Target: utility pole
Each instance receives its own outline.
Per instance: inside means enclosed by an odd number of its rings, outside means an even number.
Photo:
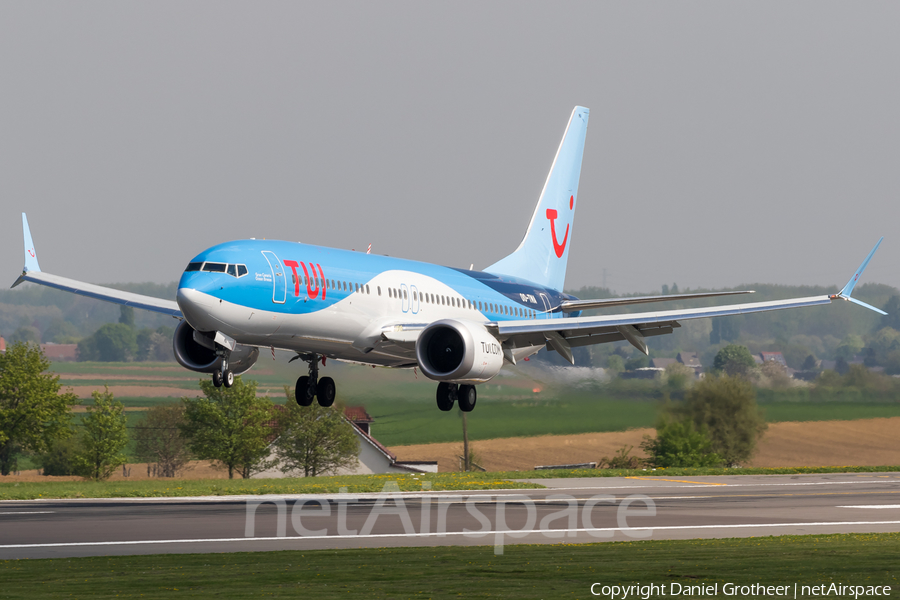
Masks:
[[[462,412],[463,435],[464,449],[464,471],[467,472],[470,470],[470,458],[468,446],[467,423],[467,417],[465,412]]]

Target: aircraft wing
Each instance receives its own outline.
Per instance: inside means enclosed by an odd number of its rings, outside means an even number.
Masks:
[[[42,272],[39,266],[32,238],[25,213],[22,213],[25,250],[25,264],[22,273],[11,287],[15,287],[21,283],[26,281],[97,299],[114,303],[171,315],[182,319],[182,314],[176,302],[114,289],[78,281]]]
[[[851,297],[853,288],[883,239],[881,238],[842,290],[838,294],[722,306],[671,310],[615,315],[537,320],[501,321],[488,325],[506,347],[514,348],[543,345],[555,350],[574,364],[571,348],[588,345],[625,340],[647,355],[648,349],[644,338],[672,333],[675,328],[680,327],[679,321],[694,319],[746,314],[829,304],[836,299],[846,300],[863,306],[884,315],[883,311]]]

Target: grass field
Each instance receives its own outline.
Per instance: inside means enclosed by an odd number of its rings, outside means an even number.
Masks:
[[[400,491],[418,492],[427,489],[433,491],[503,489],[532,489],[544,486],[520,480],[558,478],[607,477],[683,477],[725,475],[759,475],[837,473],[872,473],[900,471],[900,466],[883,466],[879,467],[802,467],[768,468],[677,468],[648,470],[596,469],[554,469],[527,471],[461,472],[332,476],[322,476],[311,478],[255,479],[168,479],[93,481],[30,481],[0,482],[0,500],[22,500],[64,498],[112,498],[179,497],[286,494],[358,493],[383,491],[386,484],[396,484]]]
[[[0,598],[200,598],[301,597],[321,599],[342,598],[592,598],[591,585],[666,584],[666,593],[655,597],[671,597],[672,587],[719,584],[719,596],[725,583],[740,585],[789,585],[793,596],[793,585],[831,585],[891,586],[892,596],[900,584],[900,533],[772,537],[715,540],[645,541],[574,545],[532,545],[506,546],[503,555],[494,555],[492,547],[398,548],[140,556],[0,561]]]
[[[593,385],[588,390],[550,380],[546,373],[534,370],[503,376],[479,387],[478,407],[467,417],[470,440],[615,431],[654,426],[657,417],[660,393],[644,382],[609,388]],[[434,406],[434,383],[411,372],[328,363],[327,369],[339,382],[339,403],[363,406],[375,419],[372,430],[375,437],[387,446],[460,441],[461,424],[458,412],[442,413]],[[53,370],[60,374],[63,384],[75,386],[92,385],[143,386],[146,394],[117,396],[127,407],[141,408],[174,401],[178,398],[153,396],[154,387],[181,388],[186,396],[198,395],[198,376],[170,363],[54,363]],[[783,395],[766,391],[762,405],[768,422],[839,420],[900,416],[900,402],[850,402],[831,399],[811,402],[806,395],[789,392]],[[269,394],[275,402],[284,402],[283,386],[296,378],[299,369],[283,360],[273,361],[263,354],[258,365],[248,376],[258,381],[260,391]],[[129,415],[129,426],[140,417]]]

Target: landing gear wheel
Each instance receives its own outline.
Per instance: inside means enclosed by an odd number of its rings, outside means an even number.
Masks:
[[[325,407],[329,407],[333,405],[336,394],[336,387],[334,381],[331,377],[324,377],[319,380],[317,386],[317,399],[320,406]]]
[[[309,385],[309,376],[300,376],[297,381],[295,391],[295,398],[298,405],[306,407],[310,406],[314,398],[314,395],[310,394]]]
[[[459,409],[464,412],[469,412],[473,410],[475,406],[477,397],[475,386],[471,385],[460,385],[458,392],[458,401]]]
[[[214,387],[219,388],[223,385],[223,377],[221,371],[214,371],[212,374],[212,380]]]
[[[224,372],[224,375],[220,375],[226,388],[231,388],[234,384],[234,374],[232,370],[229,369]]]
[[[451,384],[446,382],[442,382],[438,384],[436,397],[438,408],[442,411],[449,411],[452,409],[456,399],[457,392],[457,388],[456,384]]]

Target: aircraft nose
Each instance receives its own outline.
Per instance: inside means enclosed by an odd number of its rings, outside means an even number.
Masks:
[[[211,312],[215,304],[214,298],[206,293],[190,287],[179,287],[176,296],[176,301],[181,311],[188,323],[195,329],[201,331],[209,331],[217,328],[212,324]]]

